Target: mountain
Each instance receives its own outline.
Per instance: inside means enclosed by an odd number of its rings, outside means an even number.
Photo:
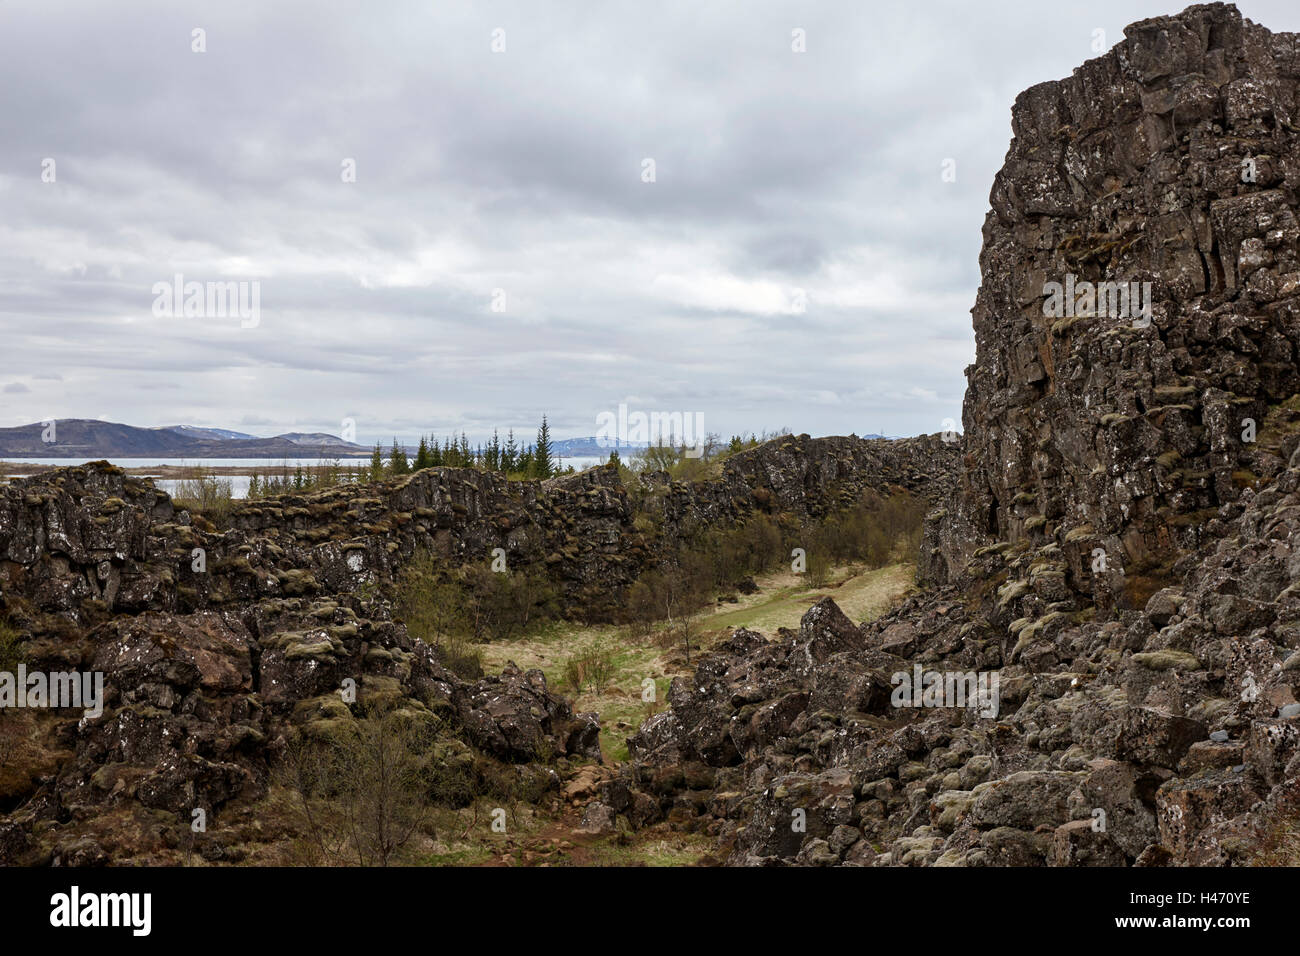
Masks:
[[[216,440],[243,439],[254,439],[258,436],[227,429],[186,425],[164,426],[162,429],[197,438]]]
[[[45,458],[66,458],[78,460],[137,458],[275,458],[346,457],[367,455],[368,449],[324,433],[293,433],[267,438],[260,438],[233,431],[185,426],[145,428],[87,419],[62,419],[55,422],[52,430],[40,423],[0,429],[0,459]]]

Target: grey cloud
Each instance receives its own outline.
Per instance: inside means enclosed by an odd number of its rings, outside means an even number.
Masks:
[[[0,129],[0,323],[8,368],[57,385],[6,394],[4,424],[89,415],[147,425],[189,420],[258,431],[337,430],[342,417],[355,417],[360,441],[462,429],[479,439],[496,426],[529,435],[544,410],[558,435],[592,433],[596,415],[631,397],[659,409],[702,411],[708,428],[725,433],[786,425],[815,434],[936,431],[944,418],[959,419],[987,193],[1010,140],[1009,106],[1020,89],[1067,73],[1088,57],[1094,27],[1116,43],[1126,23],[1175,9],[1158,2],[858,4],[847,0],[632,4],[530,3],[345,5],[237,3],[205,7],[127,0],[110,6],[0,5]],[[151,286],[180,272],[190,279],[260,281],[261,323],[153,317]],[[1279,1],[1243,4],[1243,13],[1278,30],[1300,30],[1300,10]],[[192,27],[207,29],[208,53],[190,53]],[[490,30],[507,29],[507,52],[489,52]],[[58,182],[41,183],[41,158],[56,158]],[[790,52],[792,28],[807,30],[808,53]],[[340,181],[342,158],[357,159],[358,182]],[[642,158],[657,160],[657,182],[640,182]],[[957,181],[940,180],[943,159],[956,159]],[[494,289],[506,290],[506,312],[489,310]],[[806,311],[789,308],[795,289],[807,294]]]

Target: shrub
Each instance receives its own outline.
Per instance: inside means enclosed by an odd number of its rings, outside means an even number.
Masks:
[[[586,688],[596,694],[609,682],[615,670],[613,653],[602,645],[597,645],[568,659],[564,667],[564,682],[577,696]]]
[[[527,568],[501,573],[491,571],[486,565],[478,565],[455,572],[443,568],[427,551],[413,558],[398,576],[396,600],[398,613],[412,636],[441,649],[447,666],[465,678],[481,676],[481,654],[473,644],[516,636],[560,615],[559,594],[541,568]]]
[[[15,673],[19,665],[25,662],[26,654],[18,632],[7,623],[0,622],[0,672]]]
[[[461,677],[472,679],[483,676],[481,653],[473,645],[473,629],[466,617],[463,588],[458,582],[442,578],[435,562],[429,554],[422,554],[411,560],[399,575],[397,585],[396,608],[399,618],[404,621],[411,636],[439,649],[445,666]]]
[[[435,788],[438,766],[429,757],[436,734],[436,724],[378,705],[328,736],[301,737],[291,745],[280,777],[294,795],[309,836],[321,862],[387,866],[427,822],[430,805],[428,793]]]
[[[200,469],[193,476],[181,479],[177,482],[172,498],[176,504],[189,510],[201,512],[205,517],[219,524],[229,515],[232,503],[232,483],[230,479],[217,478]]]

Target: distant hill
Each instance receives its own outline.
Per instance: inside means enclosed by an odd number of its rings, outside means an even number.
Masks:
[[[186,425],[177,425],[175,426],[165,426],[160,430],[167,430],[202,439],[224,440],[237,439],[256,439],[257,436],[227,429]]]
[[[116,423],[82,419],[62,419],[55,422],[54,443],[43,441],[46,430],[42,423],[0,429],[0,459],[45,458],[67,458],[84,460],[151,457],[164,458],[293,458],[366,456],[370,449],[325,433],[291,433],[266,439],[227,430],[182,425],[157,428],[143,428]]]
[[[552,449],[554,454],[564,457],[583,457],[608,456],[611,450],[617,447],[620,452],[628,451],[637,452],[648,446],[647,442],[619,442],[615,439],[599,439],[594,436],[556,440],[552,440]]]

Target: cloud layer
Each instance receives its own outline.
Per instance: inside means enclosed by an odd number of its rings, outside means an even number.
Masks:
[[[594,434],[597,414],[619,407],[703,413],[707,429],[724,434],[784,426],[814,434],[935,431],[960,412],[987,192],[1010,138],[1009,106],[1020,89],[1061,75],[1120,39],[1125,23],[1175,10],[1156,3],[865,4],[853,2],[464,3],[68,4],[0,5],[0,313],[0,426],[74,416],[147,424],[204,423],[255,432],[338,431],[343,418],[355,418],[360,441],[464,430],[476,439],[498,426],[529,432],[546,411],[557,436]],[[259,282],[261,313],[255,328],[229,317],[154,315],[154,283],[192,280]],[[1288,2],[1241,4],[1244,14],[1276,30],[1300,30],[1300,10]],[[194,29],[205,31],[206,53],[192,51]],[[344,162],[355,162],[356,182],[343,182]]]

